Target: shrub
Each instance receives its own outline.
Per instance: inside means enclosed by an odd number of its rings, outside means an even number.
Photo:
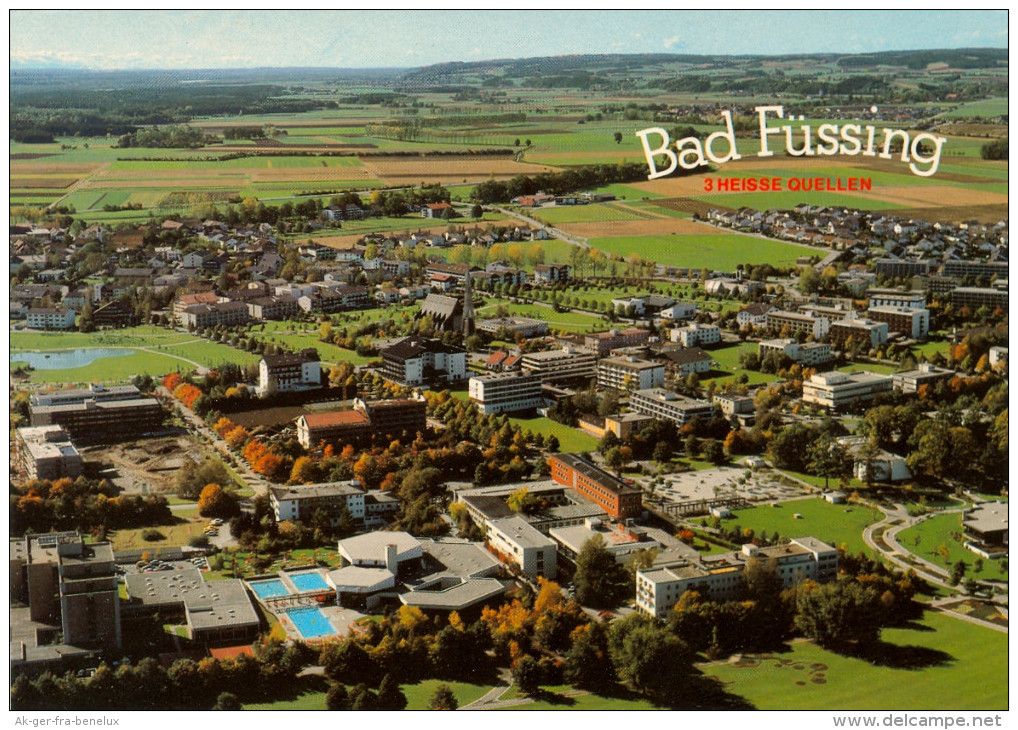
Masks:
[[[141,536],[143,540],[150,542],[154,541],[165,540],[166,538],[159,530],[152,528],[147,528],[142,531]]]

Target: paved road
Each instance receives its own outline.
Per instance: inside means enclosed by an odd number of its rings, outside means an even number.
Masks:
[[[536,229],[545,229],[549,234],[558,239],[585,249],[590,249],[587,239],[577,236],[573,236],[526,215],[519,212],[493,205],[494,209],[505,215],[515,218],[524,222]]]

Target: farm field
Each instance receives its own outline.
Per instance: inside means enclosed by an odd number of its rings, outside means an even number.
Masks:
[[[903,628],[883,629],[881,639],[903,664],[898,666],[833,653],[808,642],[793,642],[787,652],[762,655],[745,655],[742,663],[721,663],[702,666],[703,671],[722,682],[726,692],[743,697],[759,710],[828,710],[865,711],[888,710],[900,711],[1003,710],[1008,708],[1007,683],[1008,670],[1007,635],[940,614],[927,611],[921,620]]]
[[[817,497],[778,503],[778,507],[762,506],[733,510],[733,518],[728,521],[731,525],[739,525],[743,528],[749,527],[758,533],[763,529],[770,535],[778,534],[789,538],[813,536],[835,547],[844,546],[849,553],[869,552],[862,539],[862,531],[868,525],[878,521],[883,517],[879,511],[859,504],[831,504]],[[794,514],[801,514],[803,519],[795,519]]]
[[[1008,581],[1008,570],[1004,568],[999,560],[982,559],[983,569],[978,573],[973,570],[974,561],[980,557],[963,546],[963,542],[960,538],[962,531],[961,521],[962,515],[957,513],[935,515],[920,523],[898,533],[897,539],[902,546],[922,558],[947,569],[958,561],[964,562],[968,567],[966,577],[988,580]]]
[[[816,254],[818,250],[811,247],[730,233],[715,233],[702,235],[645,235],[609,238],[590,238],[588,244],[607,253],[619,254],[625,258],[634,253],[645,259],[671,266],[699,269],[703,267],[726,271],[734,270],[738,264],[768,263],[776,265],[793,265],[797,257]]]

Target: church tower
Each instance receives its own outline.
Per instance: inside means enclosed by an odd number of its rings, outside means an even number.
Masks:
[[[468,337],[474,333],[474,309],[472,299],[471,279],[469,267],[466,273],[464,285],[464,296],[462,316],[464,338]]]

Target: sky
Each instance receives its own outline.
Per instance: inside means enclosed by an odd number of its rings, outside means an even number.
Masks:
[[[975,11],[776,11],[597,11],[575,10],[543,11],[446,10],[402,11],[145,11],[99,10],[71,11],[14,10],[9,14],[11,68],[54,67],[104,69],[167,69],[285,67],[330,67],[337,68],[412,67],[444,62],[594,53],[776,54],[827,52],[850,53],[931,48],[1008,47],[1006,10]]]

